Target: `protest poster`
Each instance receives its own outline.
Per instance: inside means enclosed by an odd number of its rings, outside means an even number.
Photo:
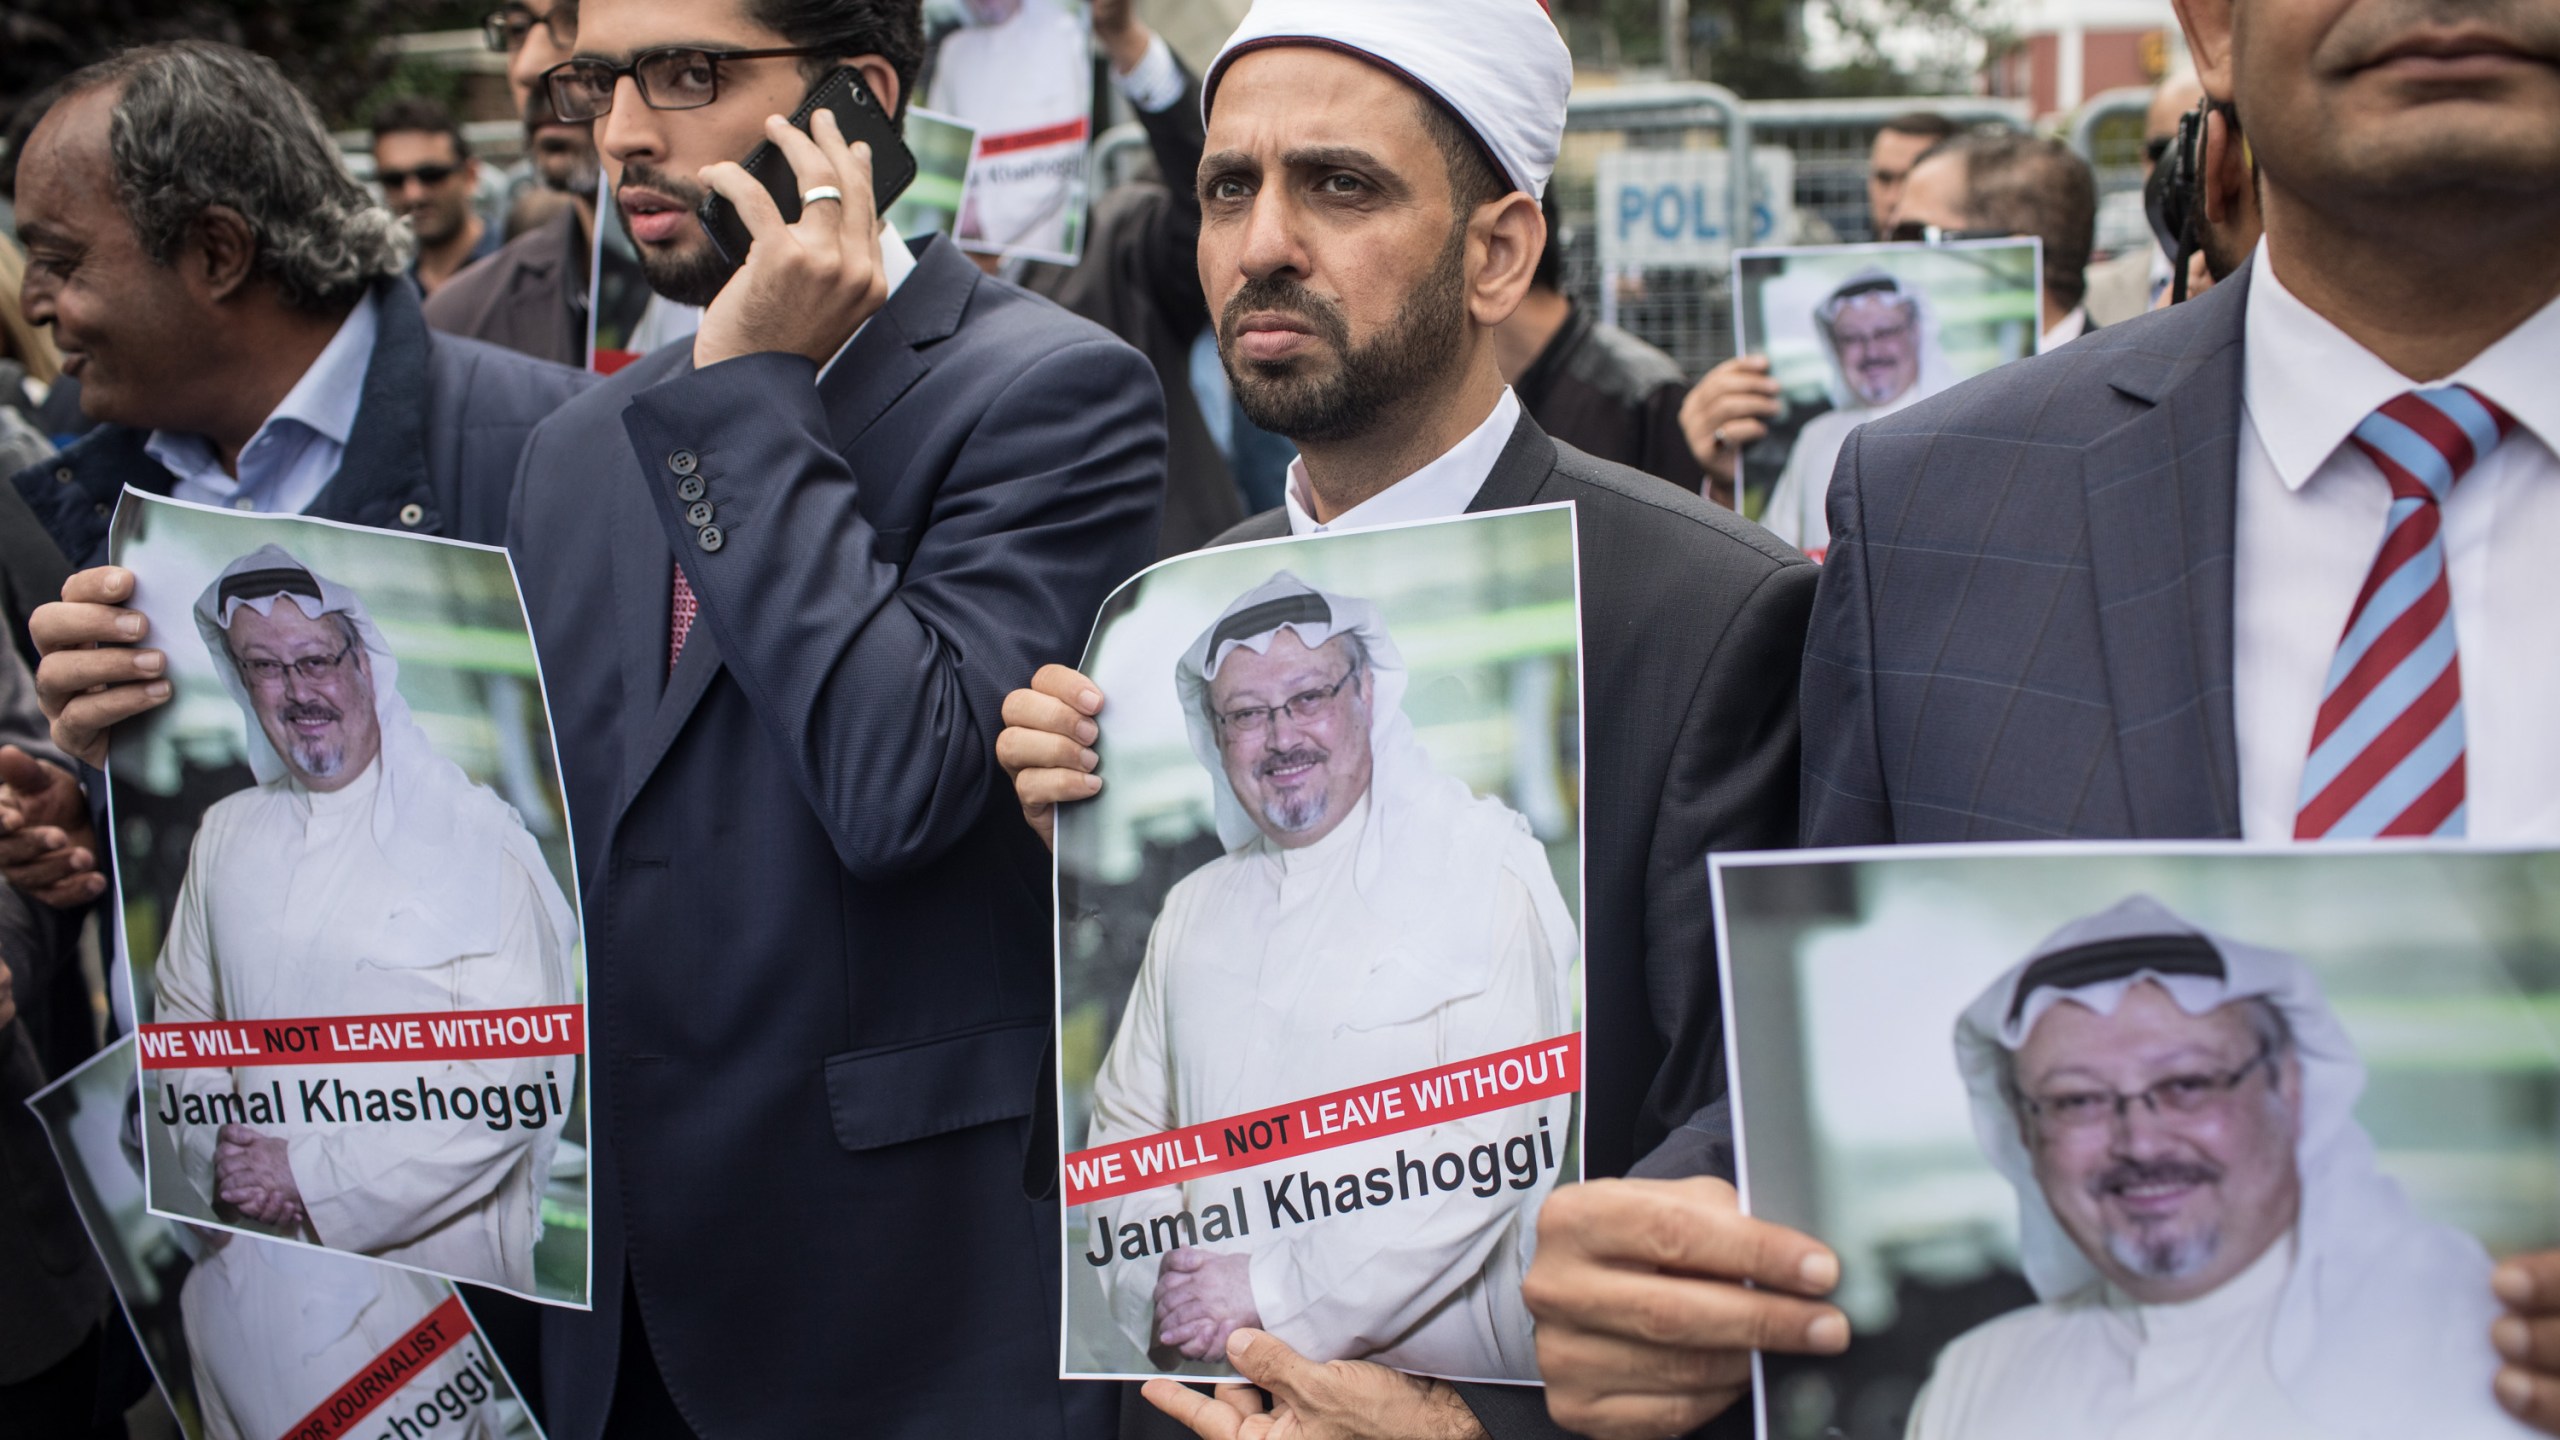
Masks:
[[[930,109],[975,130],[975,145],[953,237],[964,250],[1072,265],[1080,255],[1088,203],[1087,153],[1092,135],[1093,67],[1088,9],[1076,0],[925,0],[927,30],[935,37],[924,96]]]
[[[110,529],[111,560],[133,571],[150,644],[166,656],[171,701],[116,729],[109,756],[110,824],[143,1083],[145,1163],[155,1213],[343,1251],[580,1308],[588,1290],[584,985],[575,875],[547,709],[514,573],[504,550],[308,519],[232,512],[126,491]]]
[[[2000,365],[2035,353],[2041,330],[2041,242],[2031,238],[1917,244],[1874,244],[1752,249],[1736,252],[1734,287],[1739,353],[1765,355],[1780,389],[1781,412],[1741,454],[1741,497],[1744,511],[1818,560],[1828,547],[1824,505],[1834,464],[1850,431]]]
[[[1754,1394],[1767,1440],[2091,1440],[2115,1436],[2523,1437],[2494,1399],[2492,1259],[2560,1242],[2560,853],[2423,844],[2340,847],[2132,844],[2097,846],[1946,846],[1716,858],[1740,1187],[1749,1213],[1813,1234],[1837,1251],[1853,1340],[1837,1358],[1764,1357]]]
[[[903,135],[918,165],[913,180],[888,209],[884,217],[904,238],[913,239],[928,233],[955,234],[976,141],[976,130],[965,122],[918,107],[908,109],[902,121]]]
[[[1109,698],[1100,718],[1101,794],[1059,812],[1057,835],[1064,1256],[1062,1373],[1069,1377],[1226,1376],[1225,1336],[1250,1325],[1319,1360],[1358,1358],[1450,1378],[1535,1382],[1531,1323],[1519,1294],[1539,1207],[1557,1182],[1579,1178],[1581,813],[1578,575],[1569,505],[1206,550],[1153,565],[1115,592],[1099,618],[1082,665]]]
[[[189,1440],[529,1440],[541,1433],[453,1285],[413,1271],[163,1218],[146,1205],[136,1045],[129,1035],[28,1101],[46,1129],[80,1216],[178,1429]]]

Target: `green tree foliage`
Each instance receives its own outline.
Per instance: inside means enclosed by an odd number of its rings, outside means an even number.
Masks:
[[[368,97],[394,75],[395,58],[382,43],[387,34],[468,27],[494,5],[490,0],[139,0],[8,0],[0,6],[0,117],[11,117],[26,100],[69,73],[128,45],[188,38],[215,39],[269,55],[339,125],[358,119]]]

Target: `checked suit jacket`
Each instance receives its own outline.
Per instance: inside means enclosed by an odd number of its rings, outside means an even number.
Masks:
[[[2234,838],[2240,830],[2233,691],[2234,544],[2244,321],[2251,268],[2245,267],[2198,299],[2103,330],[2052,353],[2003,367],[1854,432],[1840,458],[1827,502],[1833,538],[1814,607],[1803,677],[1803,843],[1813,846],[2005,840]]]

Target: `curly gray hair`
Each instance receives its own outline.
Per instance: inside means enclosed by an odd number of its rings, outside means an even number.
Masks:
[[[241,214],[255,237],[254,273],[273,284],[286,304],[323,314],[352,302],[376,277],[401,273],[415,245],[407,230],[344,167],[316,109],[270,60],[235,47],[203,40],[131,48],[79,71],[64,83],[63,96],[120,86],[110,127],[110,149],[118,195],[145,252],[161,265],[172,263],[191,228],[213,206]]]

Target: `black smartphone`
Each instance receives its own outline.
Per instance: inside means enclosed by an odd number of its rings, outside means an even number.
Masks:
[[[833,112],[846,144],[866,143],[871,147],[875,206],[883,213],[913,180],[918,166],[895,122],[887,115],[856,69],[846,66],[829,72],[811,90],[789,120],[806,134],[814,114],[822,108]],[[785,223],[794,223],[800,217],[802,184],[785,153],[769,140],[759,145],[745,160],[742,167],[770,193]],[[733,271],[744,263],[753,238],[732,204],[715,191],[705,196],[696,213],[712,243]]]

